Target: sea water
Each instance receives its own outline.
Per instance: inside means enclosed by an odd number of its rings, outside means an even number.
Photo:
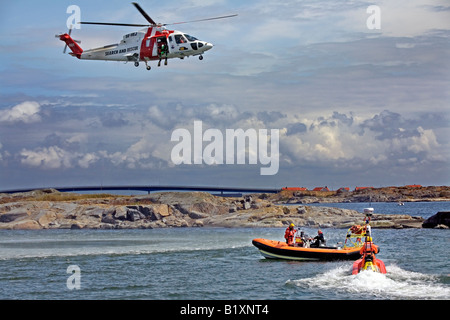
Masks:
[[[322,262],[305,262],[265,259],[251,243],[253,238],[265,238],[283,241],[284,228],[169,228],[165,229],[136,230],[0,230],[0,299],[42,299],[46,300],[65,299],[186,300],[343,300],[354,299],[425,300],[450,300],[449,230],[433,229],[372,229],[374,241],[382,250],[377,256],[386,263],[387,275],[368,271],[351,276],[352,261]],[[329,245],[345,240],[346,229],[325,228],[324,233]],[[424,217],[449,208],[449,202],[416,204],[426,211]],[[72,266],[78,267],[76,288],[70,285],[74,277]],[[317,229],[303,228],[308,235],[316,235]],[[377,209],[377,204],[372,204],[376,212],[385,213]],[[405,213],[403,208],[395,208],[401,213]],[[433,208],[426,210],[428,204]]]

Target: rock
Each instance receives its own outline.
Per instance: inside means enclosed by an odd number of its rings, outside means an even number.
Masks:
[[[446,225],[444,226],[450,227],[450,211],[442,211],[444,212],[439,212],[425,220],[422,224],[423,229],[424,228],[434,228],[439,225]]]
[[[192,223],[192,227],[204,227],[204,224],[202,220],[197,220]]]
[[[255,201],[251,203],[251,209],[259,209],[265,206],[264,205],[263,203],[258,201],[258,202]]]
[[[42,210],[38,216],[37,218],[37,222],[43,227],[47,227],[51,225],[50,224],[54,223],[55,218],[56,220],[56,215],[55,213],[50,211]]]
[[[170,215],[169,206],[165,204],[152,204],[152,205],[130,206],[127,207],[130,208],[135,208],[142,214],[141,218],[144,218],[153,221],[159,220]]]
[[[35,230],[43,228],[39,225],[39,223],[33,220],[28,220],[26,221],[22,221],[15,223],[12,227],[12,229],[19,230]]]
[[[106,230],[116,229],[115,228],[115,226],[113,224],[109,223],[102,223],[101,225],[100,223],[99,229]]]
[[[111,224],[113,225],[117,223],[116,218],[115,220],[113,216],[111,215],[113,214],[109,214],[107,215],[103,217],[102,217],[101,221],[102,223]]]
[[[104,209],[103,208],[93,207],[94,208],[89,208],[89,209],[86,213],[90,216],[100,219],[101,219],[104,213]]]
[[[198,219],[203,219],[209,217],[209,215],[201,212],[195,211],[191,211],[188,215],[190,218],[195,220]]]
[[[292,222],[297,226],[347,228],[354,224],[361,224],[364,220],[364,215],[354,210],[302,205],[298,206],[282,205],[275,205],[273,200],[268,200],[271,196],[265,196],[263,200],[258,196],[238,198],[212,196],[208,193],[194,192],[169,192],[136,197],[111,198],[70,200],[34,200],[20,199],[8,197],[3,199],[4,203],[0,205],[0,229],[34,229],[45,228],[54,229],[58,228],[63,229],[79,228],[88,229],[125,229],[148,228],[183,227],[284,227]],[[407,215],[389,215],[373,214],[372,224],[373,228],[386,228],[421,227],[423,219],[417,219]],[[243,207],[247,210],[237,210]]]
[[[307,212],[305,207],[299,206],[297,209],[297,213],[300,214],[305,214]]]
[[[117,208],[116,208],[114,216],[115,219],[122,220],[126,220],[127,218],[127,208],[122,206]]]
[[[132,222],[137,221],[146,217],[139,211],[135,209],[129,209],[131,208],[127,209],[127,220],[132,221]]]
[[[20,218],[28,216],[27,212],[14,212],[10,213],[7,213],[0,215],[0,222],[3,223],[7,223],[12,222]]]
[[[170,215],[169,206],[166,204],[156,204],[151,206],[152,210],[154,215],[160,219],[164,217],[168,217]]]

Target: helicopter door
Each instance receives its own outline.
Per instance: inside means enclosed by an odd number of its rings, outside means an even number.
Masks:
[[[167,38],[165,35],[163,36],[159,36],[151,37],[154,39],[154,43],[155,45],[153,46],[152,55],[154,57],[160,57],[160,53],[161,54],[164,56],[170,52],[169,49]]]

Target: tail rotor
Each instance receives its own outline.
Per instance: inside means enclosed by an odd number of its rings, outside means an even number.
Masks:
[[[61,34],[56,35],[55,37],[59,39],[64,42],[65,42],[65,46],[63,52],[65,54],[67,50],[67,46],[68,47],[70,48],[72,52],[68,53],[71,55],[76,57],[80,59],[83,52],[83,49],[77,44],[81,43],[81,41],[72,39],[71,37],[72,29],[72,25],[67,33]]]
[[[68,32],[69,37],[71,37],[72,29],[73,29],[72,26],[73,28],[72,24]],[[67,42],[64,48],[63,53],[64,54],[65,54],[67,50],[68,45]],[[82,41],[78,40],[73,39],[73,41],[79,44],[81,44],[81,42]],[[61,37],[57,35],[56,37]]]

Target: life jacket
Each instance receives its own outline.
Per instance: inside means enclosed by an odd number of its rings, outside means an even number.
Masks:
[[[363,246],[360,250],[360,254],[364,255],[364,256],[369,254],[370,255],[378,253],[378,251],[376,247],[374,246],[373,242],[364,242]]]
[[[285,232],[285,240],[286,238],[288,245],[293,244],[294,240],[295,232],[296,232],[293,228],[292,230],[288,227]]]
[[[353,225],[350,229],[350,231],[354,234],[362,234],[363,232],[363,227],[362,227],[359,225]]]
[[[304,242],[303,238],[299,236],[298,235],[295,239],[295,243],[299,246],[303,246]]]

